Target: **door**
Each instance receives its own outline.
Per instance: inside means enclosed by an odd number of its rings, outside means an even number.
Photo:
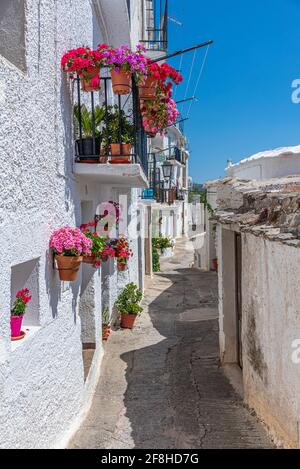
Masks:
[[[236,232],[235,237],[235,263],[236,285],[236,302],[237,324],[237,347],[238,365],[242,368],[243,363],[242,360],[243,359],[242,354],[242,251],[241,234]]]

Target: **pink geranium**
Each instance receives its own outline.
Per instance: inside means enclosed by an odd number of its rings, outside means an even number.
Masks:
[[[68,226],[65,226],[54,231],[50,238],[49,247],[54,250],[55,254],[67,256],[78,256],[82,255],[87,256],[91,255],[92,240],[88,238],[84,235],[79,228],[72,228]]]

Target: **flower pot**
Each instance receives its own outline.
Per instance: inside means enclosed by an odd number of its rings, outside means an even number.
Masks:
[[[101,144],[101,138],[99,137],[95,137],[95,147],[93,147],[93,139],[92,137],[89,137],[81,139],[81,143],[80,144],[80,139],[77,139],[75,143],[76,147],[76,154],[78,155],[80,162],[89,163],[99,163],[99,159]]]
[[[111,75],[113,92],[116,94],[123,95],[129,94],[131,91],[131,76],[130,72],[121,70],[117,72],[114,68],[110,70]]]
[[[110,334],[110,325],[104,324],[102,327],[102,340],[107,340]]]
[[[137,316],[136,314],[131,314],[121,313],[121,327],[123,328],[127,328],[132,329]]]
[[[213,270],[216,272],[218,272],[218,259],[216,258],[214,258],[212,262],[213,262]]]
[[[80,77],[81,85],[81,89],[86,92],[99,91],[101,86],[100,85],[100,68],[95,67],[93,70],[86,72],[82,72],[82,74]],[[99,79],[97,80],[96,78],[98,75]]]
[[[117,267],[118,271],[121,271],[122,272],[126,270],[127,268],[127,263],[121,262],[117,262]]]
[[[11,316],[10,320],[11,330],[11,336],[12,338],[16,338],[21,336],[21,329],[23,317],[23,315],[19,315],[21,316]],[[26,335],[24,334],[22,338]]]
[[[68,256],[56,255],[55,258],[57,263],[59,274],[60,280],[63,281],[72,281],[76,280],[80,265],[83,259],[83,256]]]
[[[155,138],[157,134],[153,132],[146,132],[147,137],[150,138]]]
[[[100,259],[93,255],[89,256],[84,256],[83,259],[83,263],[91,265],[96,268],[100,266]],[[97,262],[99,263],[96,267],[95,264]]]
[[[131,157],[130,153],[131,149],[131,144],[122,144],[122,148],[121,149],[121,144],[112,143],[110,146],[111,154],[111,158],[110,162],[113,164],[130,164],[131,162]]]
[[[157,84],[158,84],[157,80],[153,78],[150,76],[148,76],[143,84],[138,86],[139,92],[139,98],[142,99],[148,99],[152,100],[155,99],[156,95]]]

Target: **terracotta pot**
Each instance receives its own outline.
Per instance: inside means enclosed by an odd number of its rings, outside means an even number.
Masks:
[[[129,314],[121,313],[121,327],[123,328],[127,328],[132,329],[137,316],[136,314]]]
[[[138,86],[139,92],[139,98],[142,99],[148,99],[152,100],[155,99],[156,95],[157,84],[158,84],[157,80],[153,78],[150,76],[148,76],[143,84]]]
[[[94,265],[96,261],[100,261],[100,259],[93,255],[89,256],[87,256],[83,257],[83,263],[85,263],[91,265],[95,267],[95,265]]]
[[[118,271],[121,271],[122,272],[126,270],[127,268],[127,263],[121,262],[117,262],[117,267]]]
[[[106,325],[106,324],[102,326],[102,340],[107,340],[110,334],[110,325]]]
[[[218,259],[216,258],[214,258],[212,262],[213,262],[213,270],[216,272],[218,272]]]
[[[113,92],[116,94],[123,95],[129,94],[131,91],[131,76],[130,72],[121,70],[117,72],[114,68],[110,70],[111,75]]]
[[[100,77],[99,80],[99,85],[94,87],[90,85],[90,80],[98,75],[100,75],[100,68],[95,68],[91,71],[87,72],[83,72],[81,76],[80,75],[81,86],[82,90],[86,92],[97,91],[99,91],[101,87],[100,84]]]
[[[10,320],[11,332],[11,337],[13,338],[20,337],[21,339],[21,329],[23,317],[23,315],[19,315],[21,316],[11,316]],[[24,333],[24,335],[22,338],[26,335]]]
[[[131,149],[131,144],[122,144],[122,148],[121,149],[121,144],[112,143],[110,146],[111,154],[111,158],[110,162],[113,164],[130,164],[131,162],[131,157],[130,153]]]
[[[76,280],[80,265],[83,259],[83,256],[68,256],[56,255],[55,258],[57,263],[59,274],[60,280],[63,281],[72,281]]]

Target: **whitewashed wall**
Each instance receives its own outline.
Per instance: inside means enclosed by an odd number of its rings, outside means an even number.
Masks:
[[[300,339],[300,295],[298,285],[298,281],[300,273],[300,250],[294,247],[256,237],[252,235],[244,234],[242,238],[243,272],[242,280],[243,326],[242,336],[243,344],[243,370],[245,397],[247,402],[256,409],[270,427],[274,434],[287,445],[299,447],[300,374],[300,363],[293,363],[292,355],[295,350],[292,346],[294,340]]]
[[[242,352],[244,397],[246,402],[266,424],[277,443],[287,447],[299,447],[300,372],[300,295],[298,285],[300,270],[300,252],[298,248],[259,237],[249,233],[242,233]],[[220,348],[221,358],[224,363],[237,363],[237,338],[234,241],[234,232],[218,225],[219,300]]]
[[[91,1],[79,0],[55,2],[28,0],[24,5],[26,24],[25,53],[26,65],[23,72],[0,55],[0,146],[2,177],[0,181],[1,195],[0,206],[1,240],[3,251],[0,267],[0,304],[0,448],[40,448],[63,445],[86,409],[99,372],[99,364],[102,356],[101,337],[101,315],[104,279],[109,281],[111,303],[115,300],[119,278],[115,266],[106,278],[104,270],[94,271],[88,266],[82,267],[77,281],[71,284],[60,282],[48,252],[49,236],[55,228],[66,225],[79,226],[89,215],[86,202],[91,202],[91,215],[97,204],[113,194],[110,189],[106,192],[97,185],[84,184],[73,176],[72,89],[60,69],[60,57],[67,49],[99,41],[107,36],[99,34],[99,26],[92,14]],[[34,297],[25,322],[26,338],[13,344],[10,339],[10,308],[16,289],[30,285]],[[97,349],[88,380],[84,385],[82,355],[82,341],[96,341]],[[133,242],[134,255],[128,275],[131,280],[138,282],[137,240]]]

